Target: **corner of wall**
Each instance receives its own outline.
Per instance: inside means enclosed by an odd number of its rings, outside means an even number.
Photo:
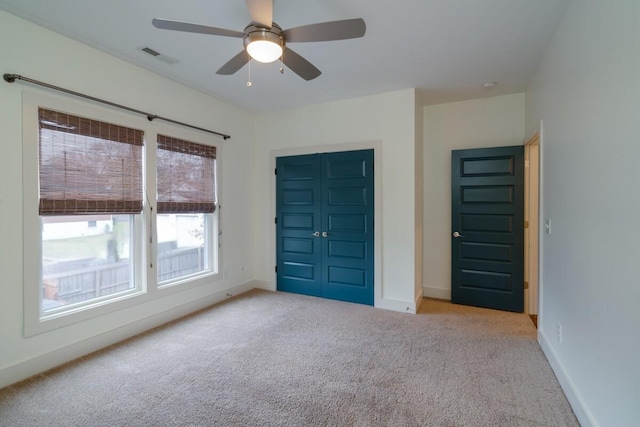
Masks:
[[[438,299],[451,301],[451,289],[447,289],[434,287],[424,286],[423,289],[423,293],[424,297]]]
[[[542,349],[544,354],[547,359],[567,398],[581,426],[585,427],[590,426],[598,426],[573,382],[568,375],[566,370],[554,350],[542,329],[538,329],[538,341]]]
[[[423,288],[418,288],[417,290],[417,294],[415,300],[415,308],[414,312],[418,312],[420,308],[420,306],[424,297],[424,292]]]
[[[211,306],[232,297],[248,291],[256,287],[255,281],[250,281],[220,291],[198,300],[178,306],[166,311],[89,338],[39,355],[9,366],[0,369],[0,388],[5,387],[44,372],[132,337],[144,332]]]
[[[259,289],[261,289],[274,292],[277,291],[277,287],[275,282],[266,280],[258,280],[256,279],[251,282],[252,284],[252,288]]]

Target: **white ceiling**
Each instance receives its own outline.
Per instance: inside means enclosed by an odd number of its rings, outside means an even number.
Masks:
[[[217,98],[253,112],[290,108],[410,88],[419,88],[426,105],[525,91],[546,46],[564,13],[568,0],[274,0],[274,21],[285,29],[313,23],[362,17],[368,29],[364,38],[341,41],[288,44],[323,72],[319,78],[307,82],[287,69],[281,76],[279,62],[268,64],[251,63],[252,88],[247,87],[248,66],[231,76],[215,75],[216,70],[242,49],[242,39],[160,30],[151,25],[152,17],[190,22],[242,31],[250,21],[244,0],[0,0],[0,8],[179,82],[210,94]],[[143,47],[149,47],[180,62],[168,64],[139,51]],[[484,82],[497,82],[498,86],[490,91],[481,87]]]

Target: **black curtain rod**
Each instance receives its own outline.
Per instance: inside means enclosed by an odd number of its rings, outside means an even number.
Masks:
[[[9,74],[7,73],[2,76],[6,82],[11,83],[15,82],[15,79],[27,82],[72,95],[115,107],[146,116],[149,121],[156,119],[202,131],[217,135],[226,140],[232,137],[231,136],[178,121],[152,114],[115,103],[105,100],[70,90],[32,79],[16,74]]]

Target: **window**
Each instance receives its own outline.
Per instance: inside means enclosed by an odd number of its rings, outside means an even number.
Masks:
[[[132,265],[132,228],[133,224],[131,215],[109,215],[108,220],[100,222],[105,224],[103,228],[91,228],[87,226],[87,219],[82,216],[42,216],[42,290],[41,311],[42,315],[60,311],[60,307],[75,306],[93,302],[136,289]]]
[[[215,178],[216,148],[159,134],[157,140],[157,175],[158,197],[157,205],[158,267],[158,281],[165,284],[199,273],[210,271],[213,266],[208,265],[212,248],[212,216],[216,207],[216,183]]]
[[[46,315],[139,289],[133,273],[132,261],[135,255],[132,244],[133,216],[142,212],[142,163],[143,131],[42,108],[38,109],[39,134],[39,211],[42,227],[42,290],[40,302],[40,314]]]
[[[218,277],[218,232],[216,148],[200,133],[89,105],[25,92],[23,108],[23,190],[24,225],[25,335],[29,336],[108,313],[198,286],[210,286]]]

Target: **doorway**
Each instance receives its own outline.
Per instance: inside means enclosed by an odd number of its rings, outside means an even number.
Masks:
[[[524,257],[525,267],[525,304],[526,312],[533,316],[538,316],[539,280],[539,227],[540,221],[539,217],[540,187],[540,137],[537,131],[525,144],[525,253]]]
[[[276,158],[276,274],[278,290],[291,292],[371,305],[374,303],[374,201],[373,150],[353,151],[281,157]]]

